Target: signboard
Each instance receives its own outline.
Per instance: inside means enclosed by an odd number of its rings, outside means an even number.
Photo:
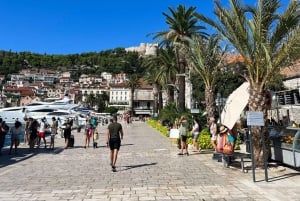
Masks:
[[[264,123],[263,112],[252,112],[248,111],[247,114],[247,125],[250,126],[264,126]]]
[[[200,110],[199,112],[199,109],[191,109],[191,113],[194,114],[199,114]]]
[[[179,138],[179,129],[171,129],[170,132],[169,138]]]

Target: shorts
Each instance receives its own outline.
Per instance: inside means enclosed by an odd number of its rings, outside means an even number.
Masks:
[[[39,138],[45,138],[45,132],[43,131],[44,132],[39,132],[38,135]]]
[[[181,140],[182,142],[186,142],[187,140],[187,136],[183,135],[181,135]]]
[[[36,139],[37,135],[37,131],[36,130],[32,130],[30,136],[30,140],[32,140]]]
[[[217,139],[217,135],[212,135],[211,137],[211,141],[216,141]]]
[[[115,149],[119,150],[121,145],[121,140],[119,139],[111,139],[110,138],[109,143],[110,150],[114,150]]]
[[[197,134],[193,134],[193,139],[198,139],[199,137],[199,133],[195,133]]]
[[[28,129],[29,128],[25,129],[25,135],[29,135],[30,134],[30,130]]]
[[[70,139],[71,135],[72,134],[66,133],[64,133],[64,138],[66,139]]]
[[[11,141],[17,141],[15,140],[19,141],[20,139],[19,134],[12,134],[11,139]]]

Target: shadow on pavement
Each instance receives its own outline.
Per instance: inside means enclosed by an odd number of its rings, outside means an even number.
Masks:
[[[286,174],[278,176],[272,178],[268,178],[268,181],[271,182],[275,182],[276,181],[285,179],[293,177],[298,176],[300,175],[300,173],[290,173]]]
[[[130,169],[144,167],[144,166],[148,166],[157,165],[157,163],[149,163],[147,164],[142,164],[136,165],[122,166],[119,167],[124,167],[126,168],[119,170],[121,171],[125,171]]]
[[[133,145],[135,144],[121,144],[121,146],[128,146]]]
[[[0,168],[1,168],[18,163],[35,156],[35,155],[42,154],[58,154],[63,151],[63,149],[58,147],[53,150],[46,148],[48,149],[40,148],[35,148],[34,150],[30,151],[29,148],[19,147],[16,154],[14,151],[14,149],[10,155],[8,149],[3,150],[3,154],[4,155],[0,156]]]

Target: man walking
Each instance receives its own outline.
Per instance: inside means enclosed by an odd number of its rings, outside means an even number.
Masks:
[[[110,124],[109,124],[106,135],[107,135],[107,142],[106,140],[107,147],[109,146],[111,153],[110,151],[110,155],[112,170],[114,172],[116,172],[116,168],[115,166],[119,149],[121,144],[121,140],[123,140],[123,131],[122,126],[121,124],[117,122],[117,116],[114,116],[113,118],[113,122]]]

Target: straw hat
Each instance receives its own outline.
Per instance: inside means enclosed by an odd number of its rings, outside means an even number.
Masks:
[[[228,127],[227,129],[226,127],[222,125],[220,128],[220,133],[224,133],[228,131]]]

